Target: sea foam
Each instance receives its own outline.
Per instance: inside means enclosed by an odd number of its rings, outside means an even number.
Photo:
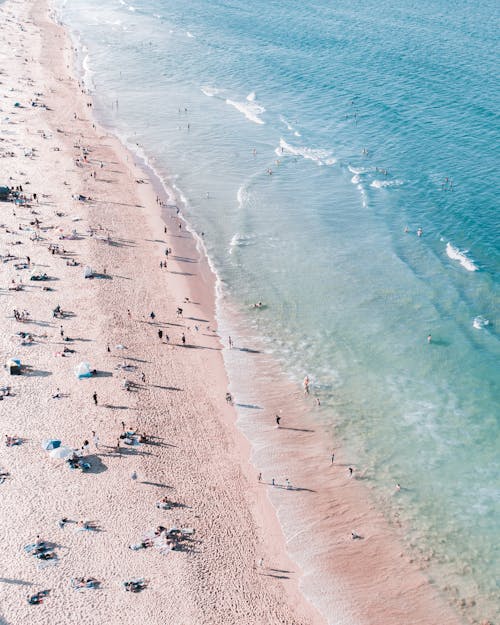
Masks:
[[[216,87],[205,86],[201,86],[201,90],[203,94],[209,97],[212,97],[220,93],[220,89],[214,88]]]
[[[246,118],[254,123],[262,125],[266,123],[259,117],[263,113],[267,110],[255,101],[255,93],[251,92],[247,97],[245,102],[241,102],[230,99],[226,99],[226,103],[232,106],[240,112],[244,114]]]
[[[453,246],[449,241],[446,246],[446,252],[449,258],[457,261],[467,270],[473,272],[478,270],[477,266],[471,259],[466,256],[467,251],[461,251],[457,248]]]
[[[398,179],[394,180],[380,180],[376,179],[371,182],[370,186],[377,189],[394,187],[399,186],[403,184],[403,181]]]
[[[484,317],[480,315],[474,318],[473,323],[473,327],[476,329],[480,330],[485,328],[485,327],[489,325],[489,320]]]
[[[276,155],[281,156],[285,154],[290,154],[296,156],[300,156],[305,159],[315,162],[320,166],[325,165],[332,165],[336,163],[336,159],[332,157],[331,152],[321,149],[310,148],[305,146],[293,146],[288,143],[281,137],[279,146],[275,151]]]

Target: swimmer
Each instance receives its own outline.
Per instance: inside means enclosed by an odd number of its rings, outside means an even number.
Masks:
[[[406,225],[404,229],[404,233],[408,233],[409,231],[409,227]]]
[[[429,333],[427,337],[427,342],[430,344],[432,340],[432,335]]]
[[[417,230],[417,236],[420,237],[422,236],[423,232],[422,228],[420,226]]]

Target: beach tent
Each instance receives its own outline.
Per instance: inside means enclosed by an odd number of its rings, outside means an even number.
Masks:
[[[21,361],[18,359],[12,358],[7,361],[6,365],[7,371],[8,371],[10,375],[20,375],[21,373]]]
[[[60,447],[61,445],[61,441],[56,439],[47,439],[42,442],[42,448],[47,451],[51,451],[52,450]]]
[[[84,269],[84,278],[91,278],[93,275],[93,271],[91,267],[87,266]]]
[[[0,186],[0,200],[7,201],[10,193],[10,190],[8,186]]]
[[[75,374],[78,379],[89,378],[91,377],[92,373],[91,374],[90,364],[85,362],[81,362],[75,369]]]

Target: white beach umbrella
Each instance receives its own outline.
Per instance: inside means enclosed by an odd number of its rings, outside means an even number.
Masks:
[[[50,451],[49,454],[52,458],[57,459],[65,459],[73,455],[74,451],[74,450],[68,447],[62,446],[57,448]]]

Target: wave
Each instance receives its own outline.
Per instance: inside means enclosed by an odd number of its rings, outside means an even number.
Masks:
[[[220,90],[214,87],[206,86],[201,86],[201,90],[204,94],[205,95],[209,97],[212,97],[220,93]]]
[[[472,272],[478,270],[478,268],[473,261],[466,256],[467,251],[461,251],[457,248],[453,246],[449,241],[446,246],[446,252],[449,258],[457,261],[467,270]]]
[[[94,90],[94,85],[93,78],[94,72],[90,66],[90,59],[88,54],[85,54],[82,62],[83,76],[83,82],[87,90]],[[85,47],[82,51],[86,51]]]
[[[279,118],[281,122],[285,125],[290,132],[293,132],[294,136],[299,137],[301,136],[300,132],[297,131],[294,127],[284,116],[280,115]]]
[[[130,5],[124,0],[120,0],[120,4],[128,9],[129,11],[134,12],[136,11],[136,8],[134,6]]]
[[[360,179],[360,175],[356,174],[351,179],[351,183],[356,184],[360,183],[361,177]]]
[[[376,179],[371,182],[370,186],[376,189],[393,187],[402,185],[404,182],[401,180],[395,179],[397,180],[378,180]]]
[[[186,34],[188,38],[195,38],[195,37],[190,31],[186,31]]]
[[[247,185],[243,184],[238,188],[237,195],[238,208],[241,209],[245,200],[246,200],[247,194],[245,187]]]
[[[319,166],[326,165],[330,166],[336,163],[336,159],[332,157],[331,152],[321,149],[316,149],[303,146],[293,146],[289,144],[281,137],[279,147],[276,148],[275,153],[279,156],[286,154],[290,154],[296,156],[301,156],[302,158],[316,162]]]
[[[473,321],[473,327],[476,329],[480,330],[484,328],[490,324],[489,320],[484,317],[480,315],[476,317],[475,317]]]
[[[263,125],[265,123],[259,116],[267,110],[264,107],[260,105],[253,100],[249,100],[248,97],[253,95],[255,97],[254,91],[247,97],[247,102],[240,102],[230,99],[226,99],[226,103],[232,106],[239,111],[244,114],[247,119],[257,124]]]
[[[349,164],[348,167],[349,171],[354,174],[359,175],[367,173],[373,171],[373,168],[355,167]]]
[[[232,254],[234,247],[245,247],[250,245],[254,243],[256,235],[240,235],[239,233],[235,233],[231,239],[229,246],[229,254]]]

